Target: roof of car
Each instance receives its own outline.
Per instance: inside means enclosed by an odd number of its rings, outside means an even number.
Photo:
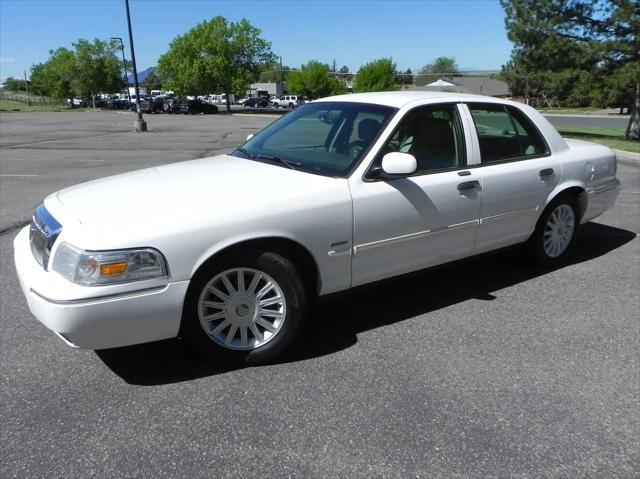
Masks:
[[[359,93],[333,96],[316,100],[317,102],[326,101],[335,101],[356,102],[377,104],[399,108],[415,102],[427,100],[464,101],[475,101],[490,102],[509,103],[501,99],[480,95],[442,92],[420,91],[389,91],[385,92]]]

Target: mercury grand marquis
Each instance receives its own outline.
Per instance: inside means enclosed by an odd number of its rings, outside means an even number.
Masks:
[[[36,207],[32,222],[14,239],[15,261],[21,286],[34,316],[71,346],[100,349],[179,337],[200,350],[224,360],[259,363],[279,358],[298,339],[313,299],[369,283],[521,243],[536,262],[545,267],[558,266],[570,256],[579,225],[591,220],[613,206],[620,191],[614,152],[603,146],[564,139],[540,114],[526,105],[482,96],[417,92],[388,92],[336,96],[314,101],[273,122],[231,153],[132,172],[74,186],[52,194]]]

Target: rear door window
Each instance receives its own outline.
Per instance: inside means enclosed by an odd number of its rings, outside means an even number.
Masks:
[[[493,104],[469,104],[468,106],[474,121],[480,146],[482,163],[487,163],[517,159],[548,154],[549,150],[540,133],[526,116],[516,108]]]

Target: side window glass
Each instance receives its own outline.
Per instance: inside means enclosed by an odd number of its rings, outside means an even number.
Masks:
[[[381,115],[373,112],[359,112],[354,119],[352,127],[347,141],[349,148],[349,156],[356,158],[368,147],[379,132],[385,119]]]
[[[542,136],[526,115],[516,108],[511,107],[507,107],[515,126],[518,137],[521,145],[523,156],[532,156],[543,155],[549,153],[548,148]]]
[[[541,135],[527,117],[517,109],[500,105],[480,105],[468,104],[469,108],[475,123],[480,146],[482,163],[489,163],[499,161],[546,154],[548,149]]]
[[[504,108],[499,105],[491,105],[483,106],[470,104],[469,106],[476,128],[480,145],[482,163],[498,161],[522,156],[519,139],[514,124]]]
[[[456,104],[417,108],[408,113],[403,119],[383,150],[383,153],[397,151],[412,154],[416,159],[418,167],[418,173],[461,167],[467,165],[464,145],[463,128],[458,114]]]

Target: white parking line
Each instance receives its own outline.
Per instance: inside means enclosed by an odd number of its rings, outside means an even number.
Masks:
[[[0,174],[0,177],[36,177],[40,175],[34,174]]]
[[[104,162],[107,160],[101,159],[92,159],[70,158],[58,158],[60,159],[42,158],[0,158],[0,161],[46,161],[50,162],[61,161],[70,161],[86,162],[95,163]]]

